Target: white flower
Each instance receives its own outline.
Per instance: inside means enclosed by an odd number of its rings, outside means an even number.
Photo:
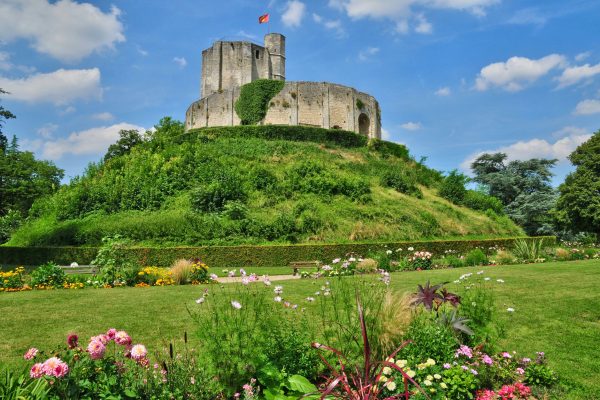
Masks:
[[[486,281],[488,281],[492,278],[487,277],[483,279]]]
[[[391,250],[387,250],[386,253],[388,255],[392,254],[392,251]]]
[[[242,268],[240,268],[240,275],[242,276],[246,276],[246,271]]]
[[[231,304],[233,308],[237,309],[241,309],[242,307],[242,305],[237,301],[233,300],[232,302],[231,300]]]
[[[244,276],[243,276],[241,280],[241,283],[245,285],[248,285],[249,283],[250,282],[248,277]]]
[[[337,258],[333,260],[332,263],[335,264],[341,261],[341,259],[339,258]]]
[[[502,279],[497,279],[497,282],[502,283],[506,282]]]
[[[392,371],[392,369],[391,368],[386,366],[386,367],[383,368],[382,373],[385,375],[391,375]]]
[[[264,285],[269,286],[271,285],[271,282],[268,276],[264,276],[262,277]]]
[[[513,312],[516,310],[513,308],[509,307],[508,309],[507,307],[507,312]]]
[[[480,275],[484,273],[484,271],[482,270],[480,271],[478,271],[477,274]]]
[[[195,301],[198,304],[202,304],[205,300],[205,298],[203,297],[199,298]]]
[[[275,298],[274,296],[274,301],[276,302],[280,302],[282,301],[282,297],[278,296],[276,296]]]
[[[308,297],[307,296],[306,301],[311,302],[313,302],[315,300],[314,297]]]
[[[281,286],[275,286],[274,291],[274,293],[279,295],[282,294],[283,290],[283,287]]]
[[[408,251],[412,251],[415,249],[412,247],[408,247]]]
[[[350,262],[355,262],[356,260],[356,258],[352,257],[351,257],[347,260]]]

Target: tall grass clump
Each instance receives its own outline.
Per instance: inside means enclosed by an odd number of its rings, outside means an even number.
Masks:
[[[170,269],[172,279],[176,283],[174,284],[183,285],[187,283],[191,283],[194,269],[194,263],[190,260],[183,259],[179,259],[174,262]]]
[[[512,251],[517,258],[527,262],[534,262],[542,258],[544,246],[544,242],[543,239],[535,240],[527,240],[519,239],[514,242],[514,246]]]

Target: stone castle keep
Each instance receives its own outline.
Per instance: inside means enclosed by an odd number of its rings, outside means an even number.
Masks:
[[[266,34],[264,47],[256,44],[244,41],[218,41],[202,52],[201,99],[191,104],[186,112],[186,129],[206,127],[240,125],[240,119],[233,107],[240,94],[240,87],[257,79],[269,79],[285,81],[285,37],[277,33]],[[381,129],[379,104],[374,97],[350,87],[326,82],[285,82],[283,89],[271,99],[262,125],[299,125],[348,130],[365,135],[371,138],[381,139]]]

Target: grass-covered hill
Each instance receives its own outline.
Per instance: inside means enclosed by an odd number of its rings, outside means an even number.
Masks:
[[[432,238],[510,236],[523,233],[508,218],[451,204],[436,194],[442,175],[412,160],[404,146],[382,141],[369,141],[364,137],[348,132],[305,127],[253,126],[203,129],[184,133],[182,125],[167,118],[143,142],[132,147],[112,148],[106,161],[90,165],[84,174],[62,188],[54,195],[37,201],[31,209],[29,221],[14,233],[7,245],[20,246],[49,245],[98,245],[103,237],[119,234],[138,244],[155,245],[181,245],[290,243],[408,240]]]

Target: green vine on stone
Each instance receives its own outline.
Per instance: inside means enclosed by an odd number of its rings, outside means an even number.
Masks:
[[[243,85],[241,88],[239,97],[235,104],[235,110],[243,125],[254,125],[261,121],[265,118],[268,109],[269,101],[284,88],[284,81],[262,79]]]

